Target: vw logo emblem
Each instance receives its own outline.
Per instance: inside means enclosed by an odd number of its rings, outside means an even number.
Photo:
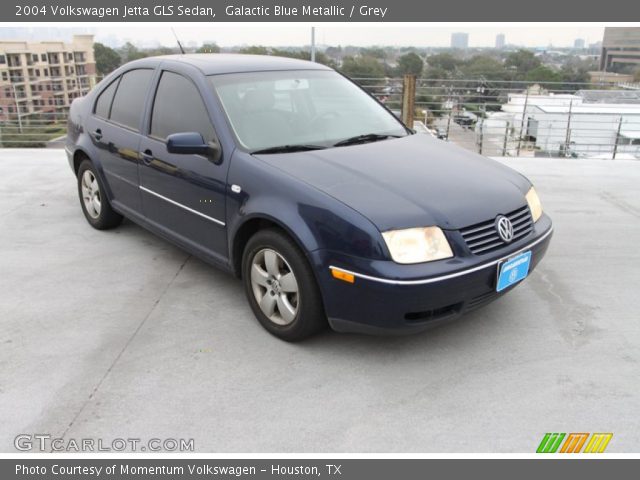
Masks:
[[[506,243],[508,243],[512,241],[514,234],[513,226],[511,222],[507,217],[503,216],[499,216],[496,220],[496,229],[501,239]]]

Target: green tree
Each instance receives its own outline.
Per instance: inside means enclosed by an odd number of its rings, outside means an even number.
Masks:
[[[439,80],[448,79],[452,73],[440,67],[435,67],[427,66],[424,70],[422,76],[423,79]]]
[[[532,51],[523,49],[521,49],[508,55],[505,61],[505,66],[515,68],[518,73],[522,75],[526,75],[530,71],[540,66],[541,62]]]
[[[196,50],[196,53],[220,53],[221,50],[219,46],[214,42],[215,43],[205,43],[200,47]]]
[[[147,50],[144,51],[144,55],[147,56],[151,56],[168,55],[178,53],[180,53],[178,49],[177,48],[163,47],[156,47],[158,48],[154,48]]]
[[[424,65],[424,63],[420,56],[413,52],[405,54],[398,58],[398,73],[402,75],[408,74],[415,75],[421,75]]]
[[[275,49],[275,48],[271,50],[271,55],[304,60],[311,61],[311,55],[310,51],[304,50],[291,50]],[[330,58],[323,52],[316,51],[315,59],[316,63],[326,65],[334,69],[336,65],[335,61]]]
[[[244,47],[239,50],[239,53],[243,54],[264,55],[269,55],[269,52],[270,53],[268,48],[263,46],[250,46],[248,47]]]
[[[534,82],[543,84],[547,82],[562,82],[562,77],[560,73],[546,66],[541,65],[529,71],[526,76],[525,79],[530,82]]]
[[[349,56],[344,58],[340,71],[351,78],[370,79],[377,79],[384,78],[384,67],[376,58],[366,56],[354,57]],[[359,82],[363,85],[370,85],[380,82],[363,81],[365,82]]]
[[[113,49],[100,43],[96,42],[94,45],[94,53],[97,73],[101,75],[106,75],[121,65],[121,59],[117,52]]]
[[[576,86],[570,84],[581,83],[586,83],[590,82],[590,77],[588,73],[589,70],[584,69],[580,68],[573,68],[569,66],[563,66],[560,71],[560,75],[562,80],[565,84],[566,89],[575,89]],[[584,86],[580,86],[577,88],[584,88]]]
[[[143,58],[147,57],[148,55],[147,53],[140,50],[130,42],[126,42],[124,46],[120,48],[120,55],[124,63]]]
[[[326,48],[325,53],[330,57],[336,59],[340,58],[342,56],[343,50],[341,46],[335,47],[330,46]]]
[[[464,78],[474,79],[482,77],[491,80],[502,80],[506,79],[506,72],[502,63],[494,58],[486,55],[476,55],[466,62],[460,69]]]
[[[371,57],[381,60],[385,60],[387,55],[384,49],[379,47],[370,47],[366,48],[360,48],[360,55],[364,56]]]
[[[449,72],[453,72],[456,68],[462,64],[462,61],[453,55],[449,53],[442,53],[438,54],[432,55],[427,58],[427,63],[430,68],[435,68],[443,70]]]

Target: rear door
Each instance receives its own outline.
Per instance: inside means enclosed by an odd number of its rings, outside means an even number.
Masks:
[[[111,194],[113,204],[123,210],[141,214],[142,210],[141,195],[139,189],[138,164],[138,155],[141,136],[140,131],[146,100],[150,88],[154,70],[149,68],[128,70],[116,79],[101,92],[95,103],[93,113],[86,123],[93,142],[97,149],[104,176]]]
[[[225,223],[225,201],[227,162],[217,165],[205,156],[168,153],[166,146],[166,138],[173,133],[199,132],[207,143],[216,141],[216,134],[203,98],[204,93],[187,75],[164,69],[159,78],[151,110],[150,124],[146,130],[148,135],[143,138],[140,145],[140,186],[142,193],[144,216],[159,228],[179,241],[197,249],[223,263],[227,256],[227,243]]]

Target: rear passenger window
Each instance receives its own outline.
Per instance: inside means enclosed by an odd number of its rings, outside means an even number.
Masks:
[[[111,83],[107,88],[103,90],[96,101],[94,113],[98,116],[108,120],[110,111],[113,98],[119,81],[119,77]]]
[[[151,136],[162,139],[174,133],[189,132],[199,132],[207,143],[215,139],[215,134],[202,99],[198,90],[192,82],[181,75],[166,71],[162,73],[155,97],[151,122]]]
[[[111,120],[120,124],[137,130],[139,125],[145,100],[153,73],[152,69],[136,69],[123,74],[120,81],[112,104],[110,118]]]

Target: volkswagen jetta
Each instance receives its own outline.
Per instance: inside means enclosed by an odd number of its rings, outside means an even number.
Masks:
[[[141,59],[115,70],[85,97],[73,101],[70,111],[66,151],[77,180],[80,205],[88,222],[98,230],[116,227],[125,216],[203,259],[242,278],[250,306],[260,323],[272,334],[289,341],[305,338],[328,325],[341,332],[417,331],[482,306],[518,285],[538,265],[548,246],[553,228],[530,181],[502,164],[431,137],[413,133],[371,95],[334,70],[315,63],[273,57],[241,55],[183,55]]]

